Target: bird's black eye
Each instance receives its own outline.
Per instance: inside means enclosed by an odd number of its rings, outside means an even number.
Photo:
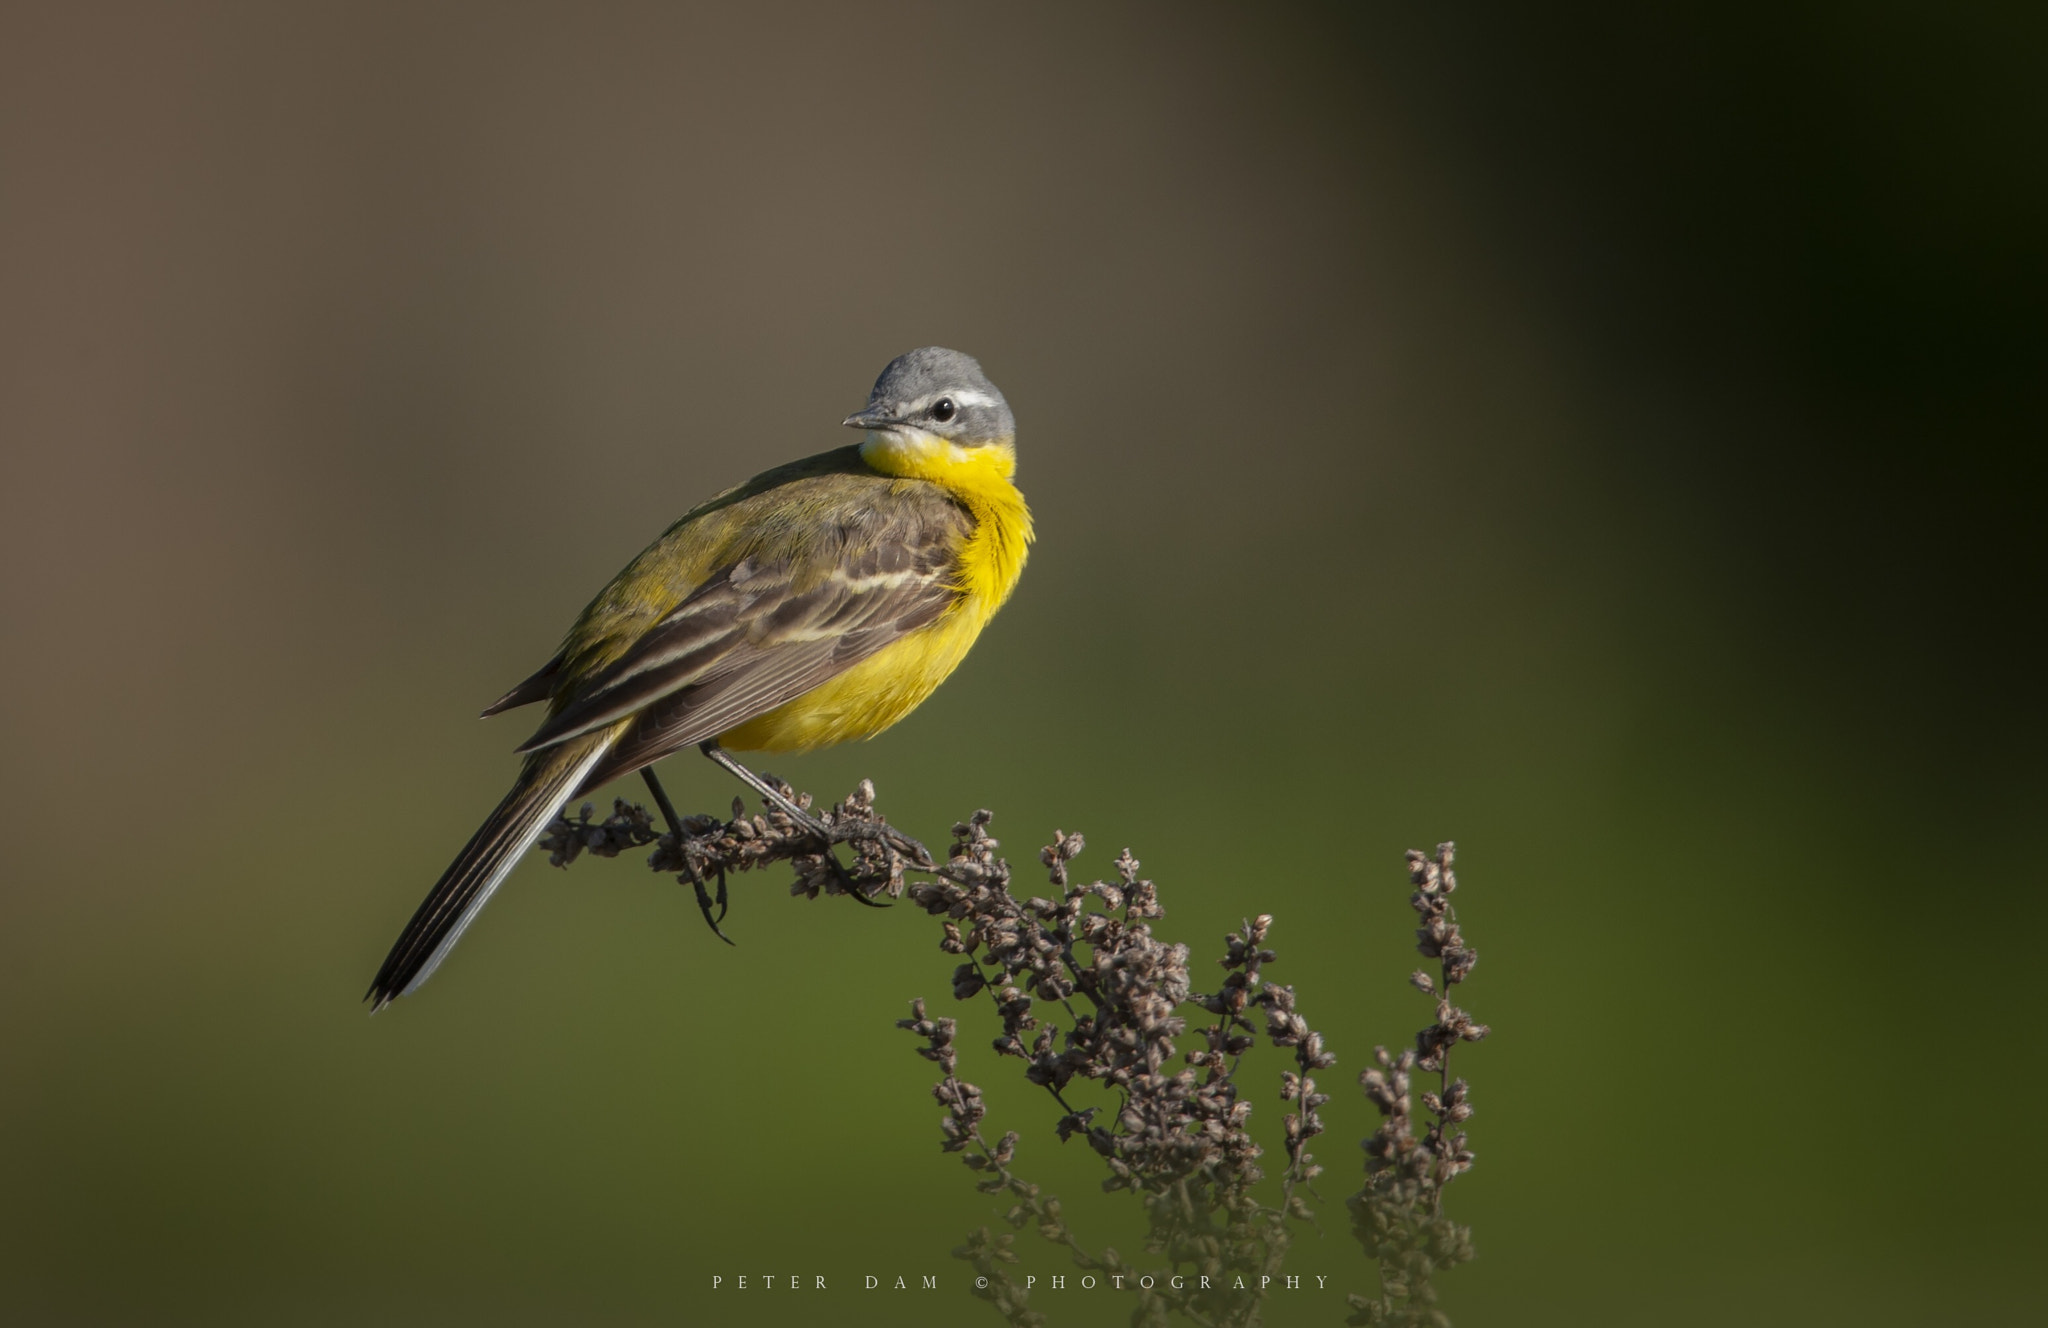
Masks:
[[[943,423],[951,420],[957,412],[954,402],[949,398],[941,398],[931,407],[930,412],[932,418],[939,422]]]

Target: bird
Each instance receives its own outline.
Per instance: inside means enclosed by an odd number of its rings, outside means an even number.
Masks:
[[[952,673],[1018,583],[1033,536],[1031,512],[1014,482],[1016,425],[1010,405],[973,356],[930,345],[898,356],[881,371],[864,407],[841,422],[863,433],[860,441],[773,468],[692,508],[618,573],[586,606],[551,659],[482,712],[486,717],[545,701],[547,717],[517,750],[524,760],[516,781],[431,889],[392,948],[366,995],[373,1013],[418,990],[436,971],[522,856],[566,805],[616,778],[641,772],[676,834],[680,827],[651,764],[692,746],[809,826],[819,824],[727,751],[800,752],[875,735],[908,715]],[[698,901],[716,930],[701,883]]]

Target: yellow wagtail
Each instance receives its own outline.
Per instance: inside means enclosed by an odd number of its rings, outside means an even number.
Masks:
[[[802,821],[817,824],[722,750],[803,751],[876,734],[907,715],[952,672],[1018,581],[1032,534],[1030,512],[1013,482],[1015,417],[974,358],[929,346],[896,358],[877,379],[866,407],[843,422],[866,432],[863,441],[773,469],[691,510],[620,572],[585,608],[554,658],[483,712],[486,716],[545,699],[548,717],[520,750],[527,758],[516,783],[434,886],[387,957],[367,996],[378,1010],[430,978],[518,860],[565,804],[616,778],[639,770],[680,834],[650,763],[693,745]]]

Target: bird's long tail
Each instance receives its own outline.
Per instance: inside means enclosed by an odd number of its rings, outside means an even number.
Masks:
[[[426,983],[507,875],[609,749],[624,726],[615,726],[534,754],[512,790],[476,832],[420,906],[384,962],[365,998],[373,1002],[373,1012]]]

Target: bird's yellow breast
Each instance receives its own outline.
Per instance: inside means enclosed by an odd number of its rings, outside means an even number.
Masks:
[[[1013,482],[1015,450],[1005,443],[967,449],[915,432],[868,435],[860,454],[873,469],[906,481],[936,483],[970,511],[975,525],[956,558],[958,599],[944,615],[810,691],[719,736],[721,746],[748,751],[803,751],[875,735],[912,711],[958,666],[985,626],[1012,592],[1022,571],[1032,533],[1031,513]]]

